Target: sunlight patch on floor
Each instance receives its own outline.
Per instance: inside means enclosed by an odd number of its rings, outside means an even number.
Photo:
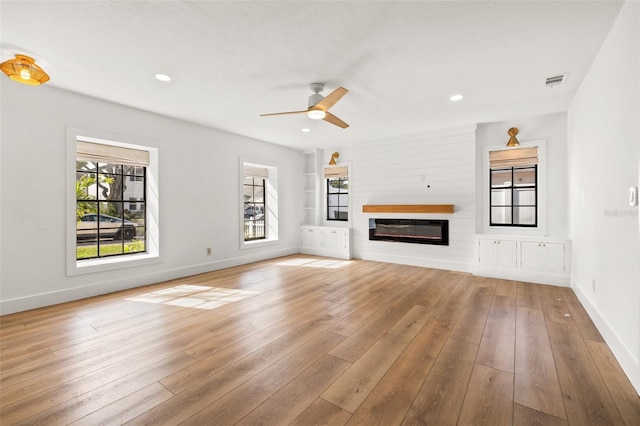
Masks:
[[[148,303],[161,304],[176,306],[210,310],[224,305],[228,303],[235,302],[249,298],[259,294],[259,292],[233,289],[194,285],[182,285],[174,287],[160,290],[127,299],[125,300]]]
[[[325,268],[334,269],[349,265],[353,263],[352,261],[348,261],[329,259],[298,258],[276,263],[276,265],[283,266],[300,266],[304,267]]]

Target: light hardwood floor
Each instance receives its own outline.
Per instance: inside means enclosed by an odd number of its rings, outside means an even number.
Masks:
[[[463,273],[356,260],[345,261],[298,255],[242,266],[47,308],[0,317],[0,425],[96,425],[100,424],[163,425],[291,425],[405,425],[422,424],[445,425],[640,425],[640,400],[571,289],[478,277]]]

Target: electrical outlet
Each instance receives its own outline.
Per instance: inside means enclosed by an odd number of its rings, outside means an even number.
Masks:
[[[592,281],[592,290],[595,294],[596,290],[596,281],[594,278]]]
[[[212,251],[212,250],[211,248],[207,248],[206,251],[207,255],[211,255]]]

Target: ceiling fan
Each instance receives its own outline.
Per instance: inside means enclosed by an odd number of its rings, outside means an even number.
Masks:
[[[310,88],[314,93],[309,98],[307,110],[261,114],[261,116],[269,116],[295,114],[307,113],[309,118],[319,120],[321,119],[344,129],[350,126],[349,125],[328,111],[328,110],[349,91],[343,87],[339,87],[325,97],[320,94],[324,89],[324,83],[311,83]]]

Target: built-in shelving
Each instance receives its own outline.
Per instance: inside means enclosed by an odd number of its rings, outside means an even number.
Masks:
[[[303,153],[303,225],[318,225],[318,211],[319,183],[318,150]]]

